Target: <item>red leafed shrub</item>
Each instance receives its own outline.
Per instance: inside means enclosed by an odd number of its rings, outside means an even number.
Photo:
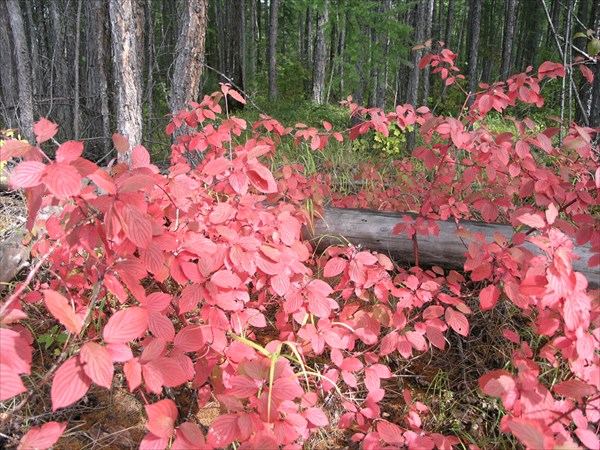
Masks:
[[[565,76],[564,67],[545,63],[536,74],[530,71],[479,91],[466,118],[435,117],[428,109],[401,105],[391,114],[346,102],[352,113],[363,120],[346,133],[300,126],[295,131],[266,116],[249,128],[241,118],[219,119],[220,108],[210,96],[173,119],[169,133],[183,123],[198,130],[174,144],[169,171],[162,175],[141,145],[132,149],[131,163],[101,168],[81,157],[83,144],[69,141],[57,148],[55,161],[48,158],[38,145],[53,137],[57,126],[43,119],[34,126],[38,147],[7,141],[0,160],[22,157],[10,176],[13,187],[24,189],[29,202],[31,227],[40,208],[52,205],[56,213],[37,226],[43,233],[33,249],[38,262],[25,282],[1,303],[0,401],[20,396],[14,413],[46,382],[51,382],[52,411],[77,403],[93,384],[110,390],[115,371],[123,373],[130,391],[155,395],[145,406],[148,430],[140,448],[221,448],[237,442],[237,448],[298,448],[319,428],[333,425],[352,431],[352,441],[361,441],[364,448],[452,448],[460,440],[421,428],[429,408],[404,391],[405,417],[383,418],[380,404],[387,394],[385,382],[394,376],[393,360],[446,347],[448,334],[469,335],[472,310],[487,311],[506,301],[518,306],[544,344],[534,348],[517,333],[506,330],[507,345],[514,345],[511,370],[495,370],[478,380],[482,392],[500,399],[506,412],[500,426],[530,448],[597,445],[596,431],[600,421],[599,320],[598,291],[589,291],[586,278],[572,269],[573,245],[592,244],[591,266],[600,263],[598,200],[600,177],[597,152],[591,148],[595,130],[570,124],[559,141],[556,128],[534,133],[529,119],[515,120],[516,133],[493,134],[485,126],[471,127],[492,109],[502,112],[519,101],[542,106],[539,84],[544,77]],[[438,234],[434,219],[481,219],[514,225],[514,236],[496,235],[492,243],[466,230],[458,231],[466,243],[465,273],[398,267],[386,256],[350,246],[330,248],[321,256],[302,237],[302,226],[311,226],[312,215],[301,206],[309,199],[318,210],[321,199],[330,196],[336,205],[418,211],[418,219],[408,218],[394,230],[418,242],[418,234]],[[265,160],[287,136],[321,150],[330,140],[353,139],[373,129],[385,134],[393,122],[401,129],[417,123],[423,142],[412,155],[423,163],[418,170],[410,160],[397,162],[398,178],[375,181],[370,190],[343,198],[329,193],[327,176],[306,177],[298,164],[272,172]],[[34,339],[26,327],[29,304],[46,310],[70,338],[48,372],[36,385],[25,385],[22,375],[30,375]],[[211,399],[219,401],[221,412],[205,433],[196,423],[182,421],[178,403],[164,397],[165,389],[187,385],[197,390],[201,408]],[[66,425],[50,422],[23,435],[20,446],[51,447]],[[421,66],[431,65],[449,85],[460,79],[450,51],[426,56]],[[560,367],[561,378],[549,386],[540,379],[541,365]],[[323,400],[335,397],[344,410],[340,418],[331,417]],[[199,165],[191,167],[185,159],[188,152],[203,152]],[[50,268],[50,278],[33,281],[41,266]],[[115,134],[115,148],[128,151],[129,142]],[[226,85],[222,94],[242,99]]]

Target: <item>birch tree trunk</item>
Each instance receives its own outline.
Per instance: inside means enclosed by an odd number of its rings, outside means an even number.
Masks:
[[[136,0],[110,0],[109,7],[111,27],[114,70],[114,79],[116,91],[117,117],[117,130],[130,141],[130,151],[118,155],[119,162],[129,162],[131,149],[135,146],[140,145],[142,140],[142,106],[141,102],[142,96],[140,55],[141,49],[138,42],[136,25],[137,5]]]
[[[30,56],[25,33],[24,22],[20,5],[18,0],[7,0],[6,4],[13,42],[18,85],[19,115],[19,119],[18,123],[22,136],[27,139],[31,144],[35,143],[35,137],[33,131],[33,103]]]

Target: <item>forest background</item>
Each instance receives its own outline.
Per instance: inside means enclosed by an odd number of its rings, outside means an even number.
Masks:
[[[478,83],[490,84],[548,59],[569,64],[581,57],[589,61],[588,46],[600,26],[600,3],[589,0],[422,0],[416,1],[360,0],[5,0],[0,2],[0,58],[2,65],[0,108],[0,128],[20,128],[33,143],[32,121],[43,117],[60,124],[58,139],[86,141],[86,157],[97,161],[111,155],[111,134],[118,129],[133,145],[143,144],[153,155],[166,155],[171,140],[162,133],[172,114],[218,88],[218,82],[231,83],[249,99],[248,110],[265,112],[283,122],[335,120],[347,121],[347,114],[331,107],[351,94],[358,105],[383,108],[405,103],[428,106],[437,114],[461,112],[462,94],[447,90],[440,79],[416,67],[424,51],[410,49],[428,40],[441,41],[458,55],[458,65],[471,83],[464,88],[475,92]],[[578,70],[570,73],[560,89],[545,94],[546,109],[540,117],[554,114],[577,120],[579,124],[600,127],[600,75],[591,86]],[[598,64],[589,65],[591,71],[598,73]]]

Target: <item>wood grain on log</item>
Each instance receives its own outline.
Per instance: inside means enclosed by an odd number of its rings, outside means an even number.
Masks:
[[[387,254],[399,263],[414,264],[413,241],[406,234],[394,235],[392,231],[396,224],[402,221],[402,216],[408,215],[415,218],[415,214],[352,209],[325,208],[323,217],[315,221],[313,234],[308,236],[322,250],[328,246],[348,242],[354,245],[360,244],[363,248]],[[457,225],[452,219],[447,221],[436,221],[440,230],[438,237],[417,235],[419,260],[419,264],[424,267],[435,265],[448,269],[463,270],[468,242],[456,235]],[[592,256],[591,247],[587,245],[575,247],[574,252],[581,259],[573,261],[573,269],[585,275],[591,288],[600,288],[600,267],[588,267],[588,260]],[[473,233],[484,233],[488,242],[492,242],[494,233],[500,233],[510,240],[515,231],[511,226],[472,221],[460,221],[463,227]],[[526,241],[523,246],[535,254],[542,253],[538,247]]]

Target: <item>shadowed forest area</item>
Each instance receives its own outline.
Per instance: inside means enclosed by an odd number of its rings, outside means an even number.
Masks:
[[[0,108],[0,128],[21,128],[31,141],[33,121],[45,117],[60,124],[59,140],[85,140],[87,157],[97,161],[108,156],[111,148],[110,136],[116,129],[135,145],[142,144],[152,152],[168,149],[163,131],[170,115],[218,88],[218,82],[230,83],[248,97],[250,107],[272,115],[298,110],[301,103],[306,111],[319,110],[318,104],[336,104],[351,95],[356,103],[369,107],[388,107],[405,103],[429,106],[434,112],[452,114],[461,110],[461,98],[448,92],[439,78],[417,68],[424,49],[410,51],[416,45],[431,41],[435,50],[438,41],[459,55],[457,62],[469,82],[464,88],[473,93],[480,82],[490,84],[549,59],[566,65],[583,60],[591,72],[598,74],[598,65],[590,62],[600,26],[600,5],[592,0],[420,0],[416,1],[372,0],[7,0],[0,1],[0,58],[2,65]],[[600,125],[599,82],[587,85],[580,70],[572,69],[561,88],[545,95],[548,107],[553,115],[575,119],[583,125]]]

